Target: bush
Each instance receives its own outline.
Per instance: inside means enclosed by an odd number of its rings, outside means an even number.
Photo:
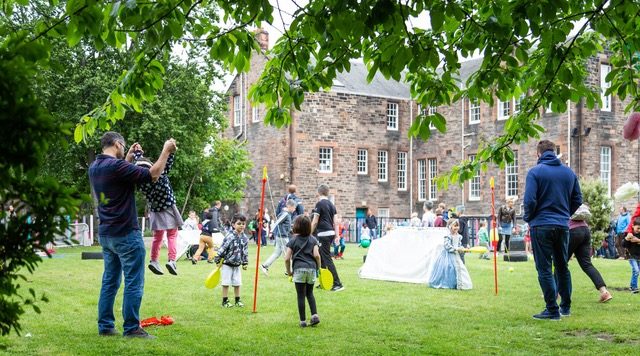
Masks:
[[[580,183],[583,197],[583,203],[589,206],[592,217],[589,222],[592,238],[592,246],[595,248],[599,248],[606,237],[613,208],[612,200],[608,194],[606,186],[600,181],[596,179],[582,179]]]

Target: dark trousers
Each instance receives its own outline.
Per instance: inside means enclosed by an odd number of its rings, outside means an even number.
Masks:
[[[322,236],[318,238],[320,244],[320,248],[319,250],[321,258],[321,267],[329,269],[333,276],[334,280],[333,287],[342,285],[332,258],[331,255],[331,246],[335,236]]]
[[[567,265],[568,257],[569,233],[568,228],[553,226],[539,226],[537,227],[532,227],[530,231],[532,246],[539,283],[543,292],[547,310],[551,313],[557,313],[559,308],[555,297],[559,294],[561,298],[560,308],[570,308],[571,304],[571,291],[572,289],[570,272]],[[558,280],[557,284],[552,271],[552,263],[554,265]]]
[[[297,302],[300,320],[301,321],[306,321],[305,308],[305,297],[309,304],[311,315],[317,314],[316,303],[315,298],[313,292],[313,284],[301,283],[295,283],[296,290],[297,294]]]
[[[622,243],[627,233],[625,232],[622,233],[616,235],[615,243],[615,247],[617,252],[618,257],[626,257],[625,250],[623,246],[622,247]]]
[[[607,287],[599,271],[592,265],[591,258],[591,236],[589,228],[584,226],[570,230],[570,238],[568,248],[568,257],[575,256],[582,270],[592,281],[596,289],[600,289],[602,287]]]

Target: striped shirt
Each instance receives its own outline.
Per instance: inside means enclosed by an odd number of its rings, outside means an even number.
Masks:
[[[151,182],[152,177],[148,169],[136,166],[122,159],[118,159],[109,155],[99,154],[89,168],[89,179],[97,198],[99,202],[98,211],[100,221],[99,228],[99,235],[114,237],[120,237],[128,235],[131,231],[139,229],[135,199],[135,186],[140,183]]]

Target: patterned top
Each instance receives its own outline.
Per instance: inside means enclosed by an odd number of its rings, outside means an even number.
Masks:
[[[214,259],[215,264],[219,263],[221,259],[224,259],[224,264],[229,266],[236,267],[243,265],[243,266],[248,264],[248,240],[244,233],[237,234],[234,230],[225,237],[216,257]]]
[[[165,168],[162,174],[156,182],[148,182],[139,184],[139,188],[144,194],[147,200],[151,212],[160,212],[166,210],[177,203],[169,180],[168,175],[172,167],[174,160],[174,155],[172,152],[168,158]],[[139,152],[135,152],[134,157],[135,161],[138,161],[143,155]]]
[[[122,159],[118,159],[109,155],[99,154],[89,168],[89,179],[99,201],[98,212],[100,221],[99,236],[121,237],[126,236],[134,230],[139,230],[137,219],[137,211],[134,196],[135,184],[149,184],[151,177],[149,170],[134,165]]]
[[[462,242],[461,244],[462,237],[459,233],[455,235],[449,236],[445,236],[444,239],[444,249],[450,253],[456,253],[458,248],[462,248]]]

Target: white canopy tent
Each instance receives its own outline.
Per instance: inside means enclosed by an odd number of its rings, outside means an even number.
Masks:
[[[442,251],[443,245],[443,238],[449,233],[447,228],[429,228],[399,227],[390,231],[382,238],[372,241],[364,264],[359,271],[359,278],[413,283],[426,284],[429,279],[432,263]]]

